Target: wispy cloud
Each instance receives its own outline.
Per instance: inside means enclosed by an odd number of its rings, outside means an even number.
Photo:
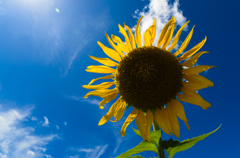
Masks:
[[[96,99],[87,99],[89,98],[84,99],[84,97],[82,97],[73,95],[71,96],[67,96],[68,98],[78,101],[86,102],[94,105],[99,105],[100,101]]]
[[[69,158],[79,158],[79,155],[74,155],[76,156],[69,156]]]
[[[38,120],[37,117],[33,116],[31,118],[32,121],[37,121]]]
[[[84,152],[86,153],[85,158],[98,158],[104,153],[108,146],[108,144],[105,145],[97,146],[94,148],[87,149],[83,148],[78,149],[79,152]]]
[[[94,105],[99,105],[100,101],[96,99],[84,99],[83,101],[87,102]]]
[[[70,98],[74,100],[79,101],[81,99],[83,99],[83,97],[76,96],[72,95],[73,96],[68,96],[68,98]]]
[[[83,45],[80,45],[76,50],[73,55],[74,56],[71,56],[67,69],[65,70],[64,77],[68,74],[68,72],[71,67],[73,63],[73,62],[77,56],[77,55],[81,49],[82,49]]]
[[[173,15],[176,19],[176,25],[183,25],[186,21],[186,17],[184,17],[182,12],[183,11],[179,10],[179,0],[175,0],[173,4],[171,4],[169,0],[150,0],[150,3],[144,7],[142,11],[136,10],[133,16],[135,18],[139,18],[142,16],[144,16],[141,22],[141,26],[140,30],[142,35],[152,24],[154,20],[155,16],[157,19],[157,26],[156,35],[159,35],[161,31],[164,26],[171,18]],[[158,39],[156,37],[153,45],[156,45]],[[136,27],[136,24],[133,28],[134,31]],[[187,28],[186,26],[186,28],[185,31]]]
[[[0,15],[5,15],[7,12],[7,10],[2,7],[0,7]]]
[[[0,113],[0,157],[3,158],[29,157],[46,157],[45,151],[47,150],[45,146],[51,141],[58,136],[54,134],[44,136],[40,136],[34,135],[35,128],[31,127],[25,127],[22,125],[23,121],[27,120],[27,118],[30,114],[31,110],[26,110],[22,111],[17,109],[11,109]],[[3,111],[2,108],[1,111]]]
[[[56,125],[56,128],[59,129],[59,127],[60,126]]]
[[[65,127],[67,124],[67,122],[64,122]]]
[[[49,126],[49,121],[47,117],[45,116],[43,117],[45,121],[42,125],[42,126],[46,126],[44,127]]]
[[[117,151],[120,146],[120,145],[122,142],[122,138],[118,136],[117,143],[117,144],[114,150],[114,154],[116,154]]]

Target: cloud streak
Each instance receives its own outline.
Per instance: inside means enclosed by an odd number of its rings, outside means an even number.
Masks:
[[[54,134],[44,136],[40,136],[34,135],[35,128],[31,127],[23,127],[22,123],[27,120],[27,119],[30,114],[30,110],[24,110],[24,112],[21,111],[17,109],[11,109],[0,113],[0,157],[3,158],[29,157],[42,157],[47,156],[45,153],[47,149],[44,147],[52,140],[58,136]]]
[[[7,12],[7,10],[1,7],[0,8],[0,15],[5,15]]]
[[[97,146],[94,148],[87,149],[81,148],[77,150],[80,152],[84,152],[86,153],[85,158],[98,158],[104,153],[108,146],[108,144],[104,145],[103,147],[103,145],[99,146]]]
[[[67,69],[65,70],[64,77],[68,74],[68,72],[71,67],[73,63],[73,62],[77,56],[77,55],[81,49],[82,49],[83,45],[80,45],[76,50],[73,55],[70,59]]]
[[[84,99],[84,97],[81,97],[73,95],[71,96],[67,96],[67,97],[77,101],[87,102],[87,103],[95,105],[99,105],[100,101],[96,99],[87,99],[89,98]]]

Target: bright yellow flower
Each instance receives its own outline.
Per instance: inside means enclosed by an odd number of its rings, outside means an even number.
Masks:
[[[82,86],[87,89],[96,89],[86,94],[85,99],[91,95],[97,96],[103,98],[99,105],[100,108],[103,109],[103,105],[111,101],[120,95],[118,99],[110,108],[107,114],[100,120],[99,125],[103,125],[114,116],[115,120],[113,122],[120,120],[124,113],[126,106],[133,106],[133,111],[127,118],[124,123],[120,132],[122,136],[125,136],[125,132],[128,125],[136,118],[136,123],[143,139],[150,141],[150,129],[154,120],[164,132],[170,135],[175,134],[178,138],[180,135],[180,129],[177,116],[184,121],[188,129],[190,128],[185,114],[183,105],[178,101],[182,101],[200,106],[205,110],[212,105],[203,99],[196,91],[214,85],[213,82],[198,74],[208,69],[214,67],[205,65],[194,66],[200,56],[205,53],[210,53],[205,51],[196,53],[206,42],[206,38],[189,50],[182,54],[192,37],[194,26],[180,47],[176,52],[171,53],[177,44],[183,30],[189,21],[184,24],[178,31],[172,41],[172,38],[176,22],[174,17],[165,25],[161,32],[156,46],[152,46],[154,40],[156,35],[156,17],[153,23],[143,35],[144,43],[144,47],[142,44],[140,29],[141,16],[136,26],[135,37],[129,27],[123,24],[127,31],[119,24],[120,31],[124,37],[126,43],[125,45],[119,37],[112,35],[111,38],[106,34],[107,39],[113,49],[107,47],[98,41],[100,48],[111,58],[99,58],[91,56],[89,57],[104,65],[96,66],[88,66],[86,70],[88,72],[110,74],[106,76],[94,79],[87,85]],[[93,82],[100,79],[110,79],[112,78],[114,82],[104,82],[98,85],[92,85]],[[107,89],[113,86],[116,87],[112,89]]]

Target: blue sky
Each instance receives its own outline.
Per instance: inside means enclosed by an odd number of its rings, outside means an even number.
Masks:
[[[208,0],[195,1],[185,0],[175,0],[171,1],[165,0],[117,0],[91,0],[87,1],[77,0],[0,0],[0,158],[105,158],[110,156],[115,157],[138,144],[143,139],[133,133],[132,127],[136,128],[135,121],[128,126],[125,137],[121,137],[120,132],[121,126],[131,110],[126,111],[122,119],[115,123],[109,122],[102,126],[98,126],[99,120],[107,111],[111,104],[106,105],[105,110],[100,110],[98,106],[100,99],[96,97],[91,97],[87,100],[82,97],[89,91],[82,88],[83,84],[88,84],[91,79],[102,76],[85,72],[86,66],[97,64],[87,56],[106,57],[98,45],[97,41],[109,46],[105,37],[104,32],[122,37],[118,29],[118,24],[126,24],[134,30],[139,17],[145,15],[141,25],[142,33],[150,26],[155,16],[157,17],[158,36],[162,26],[174,15],[177,21],[176,30],[189,19],[190,22],[180,38],[180,43],[184,40],[192,26],[196,25],[193,36],[188,48],[195,46],[207,35],[207,42],[201,50],[211,52],[202,56],[196,64],[203,65],[212,65],[219,66],[201,74],[214,82],[215,87],[200,90],[199,94],[213,106],[207,110],[190,104],[183,103],[191,129],[188,131],[183,122],[180,122],[181,128],[180,140],[194,137],[215,130],[222,122],[222,127],[214,134],[197,144],[192,148],[184,152],[176,153],[175,158],[186,157],[205,158],[216,157],[240,157],[240,148],[238,134],[240,130],[239,105],[238,99],[239,87],[239,54],[236,48],[239,44],[239,21],[240,17],[239,10],[240,1]],[[143,157],[157,156],[150,152],[144,152]],[[163,139],[176,139],[176,137],[163,134]]]

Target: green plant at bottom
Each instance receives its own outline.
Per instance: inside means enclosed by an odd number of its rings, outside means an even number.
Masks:
[[[146,140],[141,142],[136,146],[133,148],[115,158],[144,158],[140,155],[134,155],[146,151],[150,151],[155,152],[158,156],[160,158],[165,158],[165,155],[164,150],[168,153],[168,157],[171,158],[177,153],[181,151],[184,151],[190,148],[196,144],[198,142],[204,139],[210,135],[216,132],[221,126],[221,125],[216,129],[213,131],[206,134],[200,135],[200,136],[185,140],[182,141],[170,139],[169,140],[165,140],[163,141],[161,137],[162,132],[154,123],[154,130],[156,131],[151,131],[150,133],[151,139],[151,143],[150,143],[147,141]],[[140,131],[133,128],[134,132],[138,135],[141,136]]]

